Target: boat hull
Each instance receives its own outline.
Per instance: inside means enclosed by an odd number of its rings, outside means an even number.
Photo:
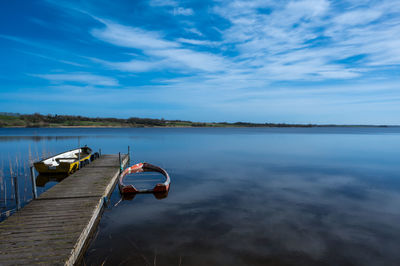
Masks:
[[[150,193],[168,193],[170,185],[170,178],[168,173],[163,168],[147,163],[139,163],[127,168],[120,174],[119,179],[119,189],[121,194]],[[124,184],[124,177],[129,174],[144,172],[152,171],[161,173],[165,178],[165,182],[156,184],[154,188],[150,189],[137,189],[134,185],[130,184]]]
[[[52,158],[58,159],[56,158],[62,156],[65,154],[72,154],[77,153],[79,149],[72,150],[67,152],[56,155],[34,163],[35,168],[39,174],[70,174],[74,172],[79,169],[79,165],[90,161],[91,155],[91,150],[86,147],[81,149],[88,152],[82,152],[80,158],[72,158],[68,159],[67,158],[68,162],[59,161],[56,163],[50,164],[49,162],[56,161]]]

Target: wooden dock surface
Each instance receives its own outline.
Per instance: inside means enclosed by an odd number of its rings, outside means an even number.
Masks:
[[[36,264],[49,265],[75,265],[79,256],[83,253],[89,237],[96,225],[101,213],[105,197],[109,196],[117,181],[119,170],[119,155],[103,155],[101,157],[62,181],[42,194],[38,199],[32,201],[19,211],[0,224],[0,265],[32,265]],[[128,156],[124,155],[122,160],[124,165],[128,162]]]

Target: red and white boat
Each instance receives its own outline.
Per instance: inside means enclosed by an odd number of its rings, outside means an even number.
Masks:
[[[119,179],[119,189],[122,194],[135,193],[147,193],[168,192],[170,185],[170,178],[168,173],[164,169],[154,165],[145,162],[143,163],[139,163],[134,165],[127,168],[120,174]],[[130,174],[138,173],[143,172],[147,172],[149,171],[158,172],[162,174],[165,178],[165,182],[156,184],[155,188],[149,189],[138,189],[131,184],[126,184],[123,182],[125,177]]]

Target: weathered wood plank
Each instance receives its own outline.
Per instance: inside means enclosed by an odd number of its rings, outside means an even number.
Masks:
[[[28,204],[21,210],[0,224],[0,265],[33,265],[37,264],[56,265],[73,265],[84,250],[82,250],[101,213],[104,197],[109,197],[116,182],[119,172],[119,162],[118,155],[105,155],[62,181],[44,193],[37,199]],[[128,157],[124,155],[123,164],[127,163]]]

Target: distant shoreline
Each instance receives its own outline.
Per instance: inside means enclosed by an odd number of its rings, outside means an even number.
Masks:
[[[284,126],[256,126],[258,127],[250,126],[227,126],[223,127],[219,126],[130,126],[132,127],[126,126],[36,126],[38,127],[32,126],[1,126],[0,128],[383,128],[400,127],[396,125],[320,125],[304,126],[298,125],[292,126],[288,124]]]
[[[240,122],[231,123],[225,122],[197,122],[178,120],[170,120],[146,118],[138,118],[134,117],[126,119],[112,118],[92,118],[79,116],[59,115],[42,115],[37,113],[33,114],[28,114],[0,113],[0,128],[309,128],[344,127],[348,128],[373,127],[397,127],[397,125],[348,125],[326,124],[297,124],[275,123],[262,123]]]

